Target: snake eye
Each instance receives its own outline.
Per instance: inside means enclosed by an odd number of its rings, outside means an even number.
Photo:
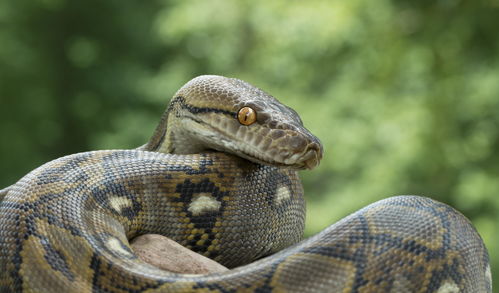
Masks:
[[[256,111],[253,109],[249,107],[244,107],[240,109],[237,116],[240,123],[247,126],[252,124],[256,121],[257,115]]]

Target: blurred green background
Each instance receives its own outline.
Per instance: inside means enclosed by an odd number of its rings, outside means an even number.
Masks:
[[[0,1],[0,188],[9,185],[34,168],[45,162],[67,154],[96,149],[131,148],[141,145],[148,139],[172,94],[188,80],[200,74],[217,74],[241,78],[268,91],[300,113],[307,127],[321,139],[325,146],[325,156],[318,170],[302,173],[308,202],[307,235],[313,234],[348,214],[374,201],[396,194],[422,194],[450,204],[470,218],[485,240],[491,256],[495,287],[499,287],[499,130],[499,0],[465,1],[455,0],[421,1],[358,0],[300,1],[157,0],[153,1],[96,1],[37,0],[33,1]]]

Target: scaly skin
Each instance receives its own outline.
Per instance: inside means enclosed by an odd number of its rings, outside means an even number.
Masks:
[[[300,242],[303,230],[305,214],[303,192],[296,169],[316,167],[322,156],[322,148],[318,139],[307,131],[296,113],[262,91],[242,81],[215,76],[201,76],[186,84],[174,97],[150,141],[140,149],[89,152],[67,156],[41,166],[7,189],[0,191],[0,284],[0,292],[326,292],[491,292],[491,277],[487,251],[479,235],[466,218],[450,207],[427,198],[412,196],[393,197],[373,204],[347,217],[313,237]],[[162,234],[233,269],[223,273],[204,275],[182,275],[164,271],[138,260],[129,246],[128,239],[147,233]],[[256,122],[246,126],[238,122],[237,111],[244,106],[249,106],[257,112]]]

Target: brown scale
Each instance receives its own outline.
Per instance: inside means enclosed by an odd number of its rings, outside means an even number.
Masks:
[[[201,76],[190,81],[176,93],[149,142],[137,150],[98,151],[67,156],[43,165],[0,193],[0,292],[360,292],[492,292],[488,253],[479,235],[466,218],[452,208],[427,198],[414,196],[392,197],[373,204],[332,225],[314,237],[301,241],[305,218],[305,202],[297,170],[317,167],[323,151],[319,140],[306,130],[297,113],[261,90],[243,81],[217,76]],[[147,233],[161,234],[235,269],[224,273],[200,276],[166,272],[140,261],[129,246],[129,239]]]

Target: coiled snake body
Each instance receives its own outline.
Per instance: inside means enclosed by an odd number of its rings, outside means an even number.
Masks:
[[[304,226],[304,205],[303,192],[296,169],[315,168],[322,156],[322,147],[318,139],[307,131],[296,113],[267,94],[243,81],[217,76],[202,76],[192,80],[176,93],[150,141],[137,150],[94,151],[67,156],[48,163],[34,170],[15,184],[0,192],[0,267],[0,292],[270,292],[487,292],[491,292],[491,277],[487,251],[480,237],[465,217],[448,206],[423,197],[399,196],[377,202],[347,217],[313,237],[300,242]],[[182,275],[164,271],[138,260],[127,240],[145,233],[162,234],[233,269],[226,272],[206,275]]]

